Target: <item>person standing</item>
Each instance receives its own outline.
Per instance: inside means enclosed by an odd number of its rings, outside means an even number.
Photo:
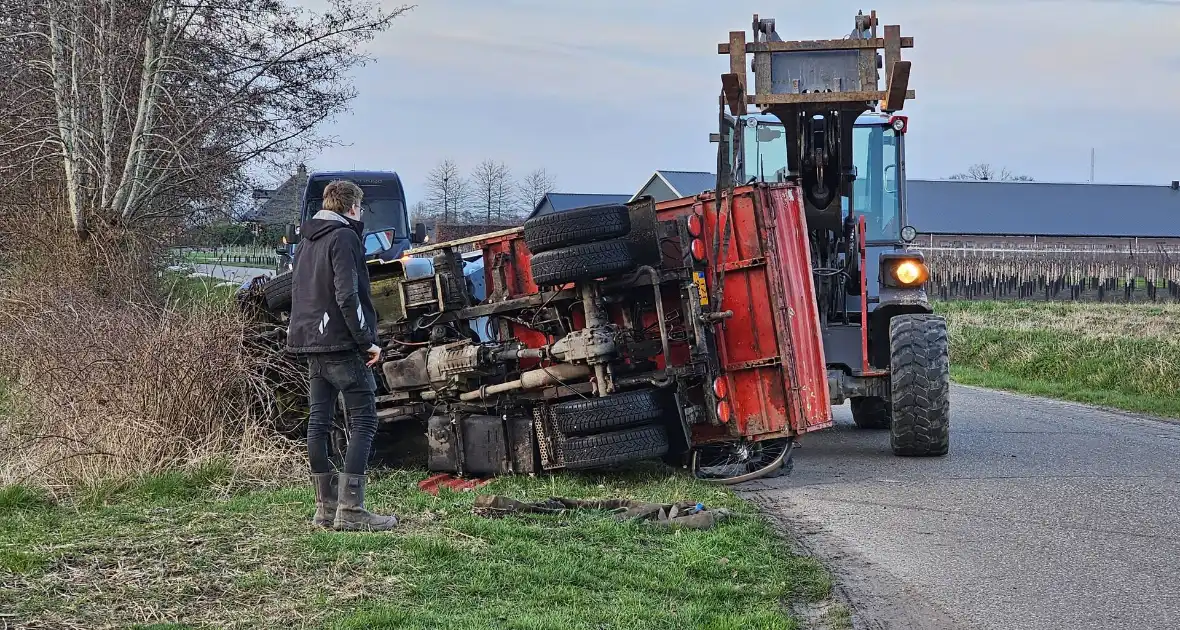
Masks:
[[[364,506],[368,457],[377,426],[375,403],[376,382],[371,368],[380,360],[382,351],[376,342],[376,315],[372,302],[363,244],[362,189],[354,183],[341,180],[329,183],[324,190],[322,209],[302,224],[293,263],[292,302],[287,342],[288,352],[306,358],[310,372],[309,417],[307,440],[312,485],[315,489],[316,505],[313,525],[341,530],[387,530],[397,526],[397,517],[372,514]],[[349,441],[343,471],[334,471],[327,452],[333,411],[337,396],[342,396],[349,420]]]

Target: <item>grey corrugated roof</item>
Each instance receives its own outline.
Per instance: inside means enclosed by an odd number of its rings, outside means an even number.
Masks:
[[[955,234],[1012,234],[1106,236],[1180,236],[1180,192],[1166,186],[939,180],[911,180],[906,182],[908,220],[919,232]]]
[[[657,171],[672,188],[677,193],[682,197],[695,196],[705,191],[712,190],[716,187],[716,175],[708,172],[676,171],[661,170]]]
[[[537,215],[536,214],[547,202],[555,213],[575,208],[592,205],[614,203],[627,203],[631,195],[601,194],[575,193],[547,193],[530,214],[530,218]]]

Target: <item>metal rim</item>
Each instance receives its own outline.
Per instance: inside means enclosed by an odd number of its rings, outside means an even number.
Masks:
[[[791,466],[791,458],[795,445],[795,440],[788,438],[755,442],[744,441],[704,446],[693,451],[691,467],[694,477],[703,482],[725,485],[731,485],[758,479],[784,468],[789,471]]]

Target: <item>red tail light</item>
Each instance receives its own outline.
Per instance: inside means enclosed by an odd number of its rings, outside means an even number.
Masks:
[[[690,235],[694,237],[698,237],[702,234],[703,228],[703,218],[697,214],[691,214],[687,221],[687,228]]]
[[[728,403],[724,402],[720,402],[717,406],[717,418],[723,423],[727,424],[730,422],[732,415],[732,411]]]
[[[691,248],[690,248],[693,259],[699,262],[704,261],[706,253],[705,246],[702,240],[694,238],[691,243]]]
[[[728,392],[728,383],[725,377],[719,377],[713,383],[713,391],[716,398],[720,400],[727,398]]]

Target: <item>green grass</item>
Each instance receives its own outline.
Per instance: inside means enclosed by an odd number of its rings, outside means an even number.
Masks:
[[[181,309],[190,309],[203,305],[214,304],[223,305],[231,301],[238,288],[239,284],[235,283],[231,286],[218,286],[227,282],[221,279],[208,277],[189,277],[187,273],[165,272],[161,278],[161,290],[168,302]]]
[[[939,311],[947,316],[950,327],[952,375],[959,382],[1163,416],[1180,417],[1180,305],[1129,305],[1070,303],[954,302],[939,305]]]
[[[415,488],[424,472],[391,472],[370,486],[370,507],[395,511],[404,521],[395,533],[340,533],[314,530],[307,522],[313,508],[310,487],[236,491],[228,468],[216,466],[93,489],[57,504],[28,489],[7,489],[0,493],[0,612],[17,614],[28,627],[98,626],[179,628],[472,628],[566,629],[637,628],[794,628],[788,613],[792,604],[823,601],[831,592],[830,576],[815,560],[795,555],[751,506],[724,489],[703,485],[660,466],[605,476],[563,474],[498,479],[480,491],[533,500],[551,496],[632,498],[665,501],[690,499],[733,510],[736,516],[709,531],[665,531],[642,523],[618,523],[602,512],[585,511],[563,516],[514,516],[492,519],[472,514],[472,493],[448,493],[433,498]]]

